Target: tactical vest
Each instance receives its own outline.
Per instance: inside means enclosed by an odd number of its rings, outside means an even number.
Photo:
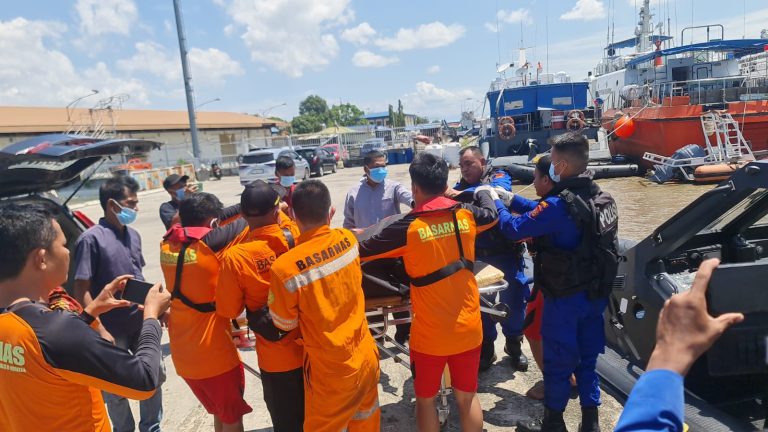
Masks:
[[[539,237],[534,240],[534,266],[535,284],[547,297],[563,297],[587,290],[591,299],[609,296],[618,268],[619,256],[617,251],[618,209],[611,195],[602,191],[589,177],[578,177],[571,179],[564,179],[556,190],[552,191],[548,196],[557,196],[566,202],[569,215],[582,232],[582,240],[575,250],[565,250],[554,246],[548,236]]]

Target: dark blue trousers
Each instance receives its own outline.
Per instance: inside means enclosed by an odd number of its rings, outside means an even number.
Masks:
[[[479,260],[487,263],[501,270],[509,284],[509,288],[499,293],[499,301],[506,304],[510,308],[510,313],[507,319],[501,322],[502,331],[505,337],[516,337],[521,335],[527,301],[530,294],[530,284],[533,268],[530,258],[527,254],[522,257],[515,258],[508,255],[491,256],[479,258]],[[498,334],[495,322],[486,314],[482,314],[483,334],[483,342],[494,342]],[[496,299],[496,294],[484,297],[493,303]]]

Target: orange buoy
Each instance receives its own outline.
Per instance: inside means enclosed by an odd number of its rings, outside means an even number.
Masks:
[[[636,127],[634,120],[627,115],[624,115],[616,120],[614,124],[614,134],[621,138],[627,138],[631,136],[635,131]]]

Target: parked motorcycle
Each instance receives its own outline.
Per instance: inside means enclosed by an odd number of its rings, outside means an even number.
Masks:
[[[214,161],[211,165],[211,173],[213,177],[217,180],[221,180],[222,176],[222,171],[218,163]]]

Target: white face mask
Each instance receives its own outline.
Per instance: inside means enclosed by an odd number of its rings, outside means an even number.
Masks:
[[[557,165],[561,165],[562,161],[555,164],[550,164],[549,172],[549,176],[552,180],[552,181],[556,183],[561,181],[561,175],[557,174],[555,169]],[[561,173],[562,175],[562,170]]]

